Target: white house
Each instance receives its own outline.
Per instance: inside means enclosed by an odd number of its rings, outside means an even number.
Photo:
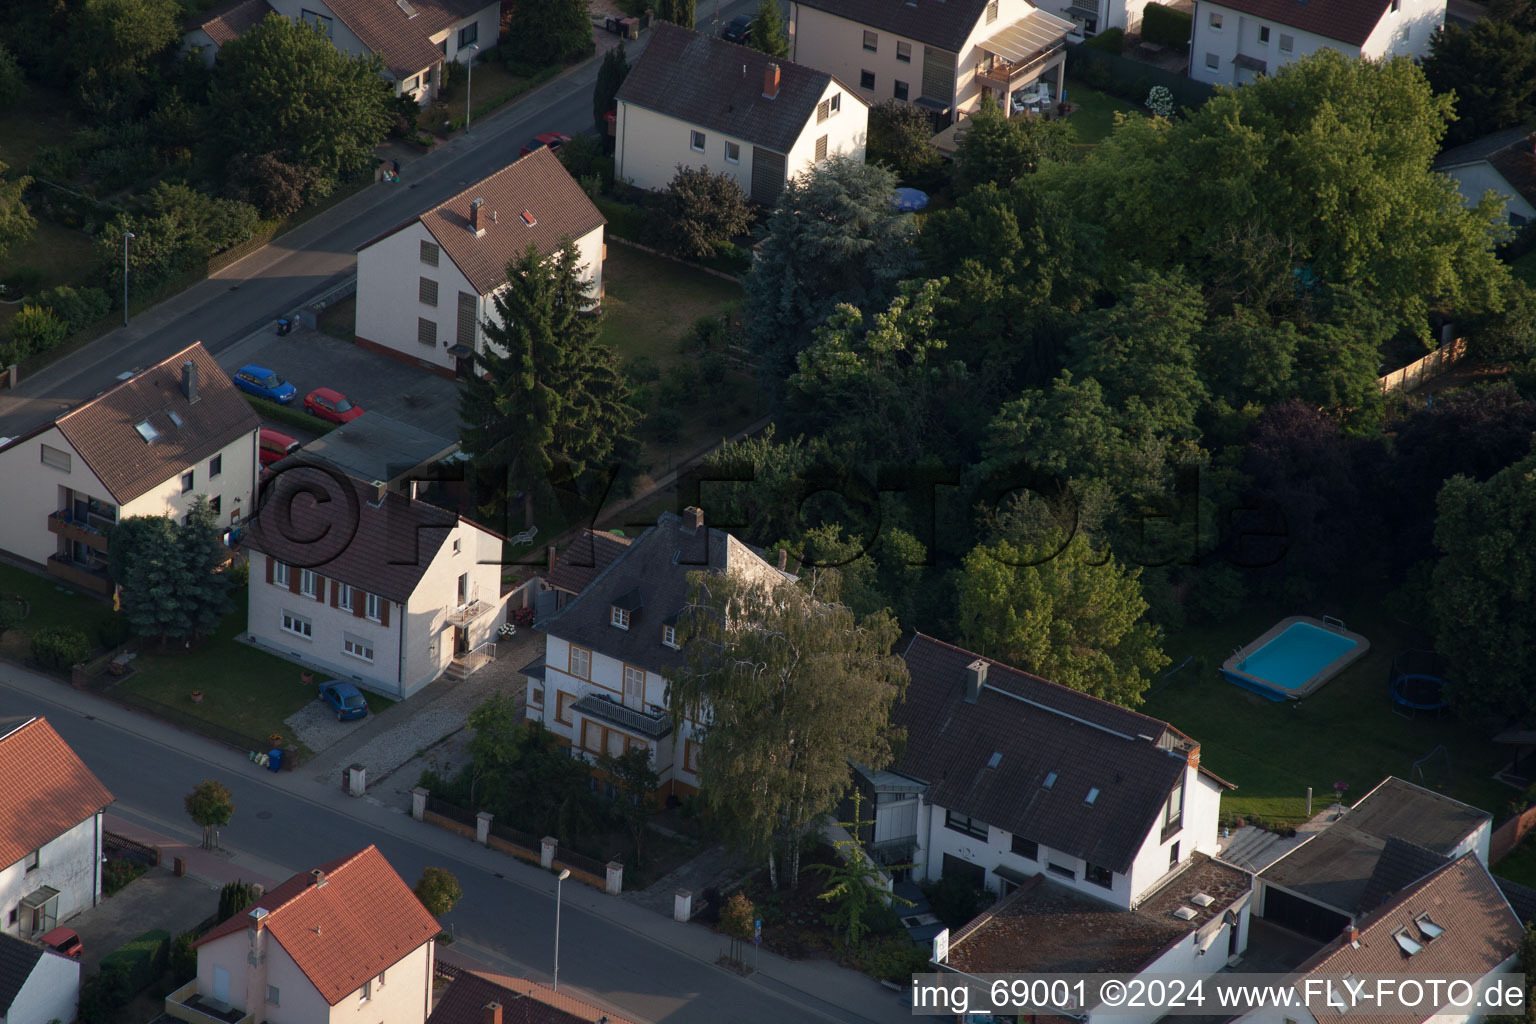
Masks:
[[[409,95],[425,106],[435,98],[440,87],[443,61],[460,61],[460,51],[497,45],[500,26],[500,0],[487,3],[482,0],[230,0],[196,16],[183,26],[185,49],[199,53],[211,67],[220,48],[250,29],[271,13],[318,27],[340,51],[350,56],[380,56],[396,95]]]
[[[305,665],[394,698],[407,698],[446,672],[465,675],[484,662],[486,643],[494,639],[507,603],[501,585],[502,537],[446,510],[318,466],[296,466],[281,473],[263,493],[261,509],[244,537],[252,553],[246,639]]]
[[[96,905],[101,893],[102,812],[114,798],[43,717],[0,718],[0,866],[0,932],[28,940],[40,937],[73,916]]]
[[[431,1009],[435,940],[441,927],[374,845],[364,850],[297,875],[262,896],[254,908],[217,926],[197,941],[197,978],[166,997],[167,1012],[181,1020],[203,1020],[206,1009],[276,1024],[423,1024]]]
[[[894,98],[911,102],[951,121],[977,108],[983,95],[992,95],[1007,113],[1013,111],[1012,95],[1035,94],[1042,84],[1052,99],[1060,99],[1065,65],[1065,44],[1075,25],[1024,0],[913,0],[885,3],[868,0],[790,0],[790,28],[793,60],[858,86],[858,94],[871,104]]]
[[[601,301],[605,219],[551,151],[541,147],[455,196],[357,248],[356,342],[361,346],[451,378],[471,374],[474,355],[485,350],[484,323],[500,323],[493,297],[507,287],[506,266],[533,244],[545,257],[558,251],[565,240],[574,242],[593,303]]]
[[[26,942],[0,932],[0,1024],[49,1024],[56,1021],[73,1021],[76,1016],[81,965],[78,961],[35,943]]]
[[[1465,203],[1470,206],[1479,203],[1490,190],[1504,202],[1509,225],[1518,229],[1536,219],[1536,143],[1525,129],[1517,128],[1502,132],[1447,150],[1436,159],[1433,169],[1452,178]]]
[[[1299,3],[1294,0],[1195,0],[1189,76],[1211,84],[1240,85],[1320,49],[1331,48],[1347,56],[1383,60],[1394,56],[1425,57],[1431,36],[1445,22],[1446,0],[1338,0],[1328,3]]]
[[[136,515],[184,517],[197,497],[206,496],[223,522],[234,525],[250,514],[257,481],[259,418],[201,343],[196,343],[0,448],[0,474],[9,482],[5,515],[0,515],[0,549],[83,589],[105,594],[113,588],[107,573],[110,532],[115,523]]]
[[[771,58],[761,52],[665,23],[656,24],[647,46],[617,92],[616,176],[645,189],[664,189],[681,166],[729,174],[758,204],[775,206],[787,182],[836,153],[863,160],[868,126],[868,102],[826,69]]]
[[[680,797],[697,792],[698,723],[687,720],[675,734],[666,707],[667,675],[684,663],[674,628],[689,596],[688,574],[705,569],[770,581],[791,579],[726,532],[706,529],[702,510],[689,507],[682,516],[667,512],[607,564],[575,598],[556,609],[556,590],[539,595],[535,627],[547,635],[545,655],[521,670],[529,678],[526,717],[543,723],[564,744],[591,755],[647,748],[662,782],[658,795]]]
[[[1130,908],[1198,853],[1214,855],[1218,849],[1217,821],[1221,791],[1232,787],[1200,765],[1200,745],[1166,723],[1042,679],[919,633],[903,653],[911,679],[904,699],[892,712],[893,721],[907,729],[907,743],[893,774],[860,771],[861,787],[875,795],[873,853],[886,863],[912,862],[918,879],[935,880],[946,874],[962,874],[979,887],[1006,894],[1037,874],[1121,908]]]
[[[1381,1007],[1351,1001],[1341,985],[1329,1000],[1327,982],[1350,976],[1362,979],[1389,977],[1482,979],[1484,984],[1500,975],[1518,973],[1517,955],[1525,928],[1480,859],[1470,851],[1411,882],[1300,966],[1291,977],[1297,984],[1312,980],[1310,988],[1316,997],[1284,1007],[1270,1006],[1250,1011],[1237,1019],[1245,1024],[1315,1024],[1383,1019]],[[1434,999],[1443,990],[1423,987],[1427,996],[1415,1010],[1404,1010],[1385,1018],[1405,1024],[1470,1024],[1484,1017],[1483,1009]]]

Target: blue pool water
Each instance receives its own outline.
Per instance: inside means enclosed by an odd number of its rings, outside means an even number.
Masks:
[[[1310,624],[1298,622],[1293,624],[1237,665],[1238,670],[1261,679],[1279,689],[1291,691],[1303,687],[1320,671],[1358,645],[1356,641]]]

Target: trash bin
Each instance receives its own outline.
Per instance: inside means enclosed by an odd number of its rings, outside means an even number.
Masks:
[[[268,752],[268,762],[267,766],[269,771],[276,772],[280,771],[282,766],[282,762],[284,751],[280,748],[275,748]]]

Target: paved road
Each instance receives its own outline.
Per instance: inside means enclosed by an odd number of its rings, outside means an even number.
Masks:
[[[110,386],[122,371],[151,364],[200,339],[215,355],[334,285],[355,267],[354,248],[504,167],[532,134],[554,130],[572,133],[591,129],[591,95],[600,61],[594,60],[472,125],[472,133],[454,139],[409,165],[398,184],[375,184],[224,271],[135,318],[132,322],[0,396],[0,436],[17,436]],[[718,5],[720,21],[757,9],[754,0],[736,0]],[[704,3],[699,23],[705,30],[716,18],[716,4]],[[637,57],[647,41],[644,36],[628,50]]]
[[[427,863],[447,867],[459,877],[466,896],[448,918],[466,952],[521,975],[549,982],[554,918],[554,884],[549,874],[410,819],[404,810],[342,796],[337,787],[321,786],[301,772],[272,776],[222,748],[7,665],[0,665],[0,715],[43,714],[115,794],[114,812],[165,834],[196,841],[181,806],[183,795],[203,778],[216,777],[231,787],[238,810],[222,839],[252,871],[279,879],[375,842],[405,880],[413,882]],[[670,1024],[780,1024],[785,1020],[858,1024],[909,1019],[895,993],[825,963],[792,963],[765,955],[759,974],[743,980],[713,966],[719,942],[701,928],[676,924],[653,912],[574,883],[563,891],[561,982],[639,1019]]]

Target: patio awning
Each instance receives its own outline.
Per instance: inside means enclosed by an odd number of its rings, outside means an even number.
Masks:
[[[1022,885],[1029,881],[1031,876],[1025,873],[1005,865],[999,865],[993,868],[993,873],[999,877],[1016,884]]]
[[[1023,18],[1006,27],[981,43],[982,49],[1006,60],[1011,64],[1023,63],[1062,41],[1065,35],[1076,30],[1076,26],[1071,22],[1036,8]]]
[[[37,890],[23,898],[20,902],[21,907],[25,909],[39,909],[60,895],[60,891],[49,886],[42,886]]]

